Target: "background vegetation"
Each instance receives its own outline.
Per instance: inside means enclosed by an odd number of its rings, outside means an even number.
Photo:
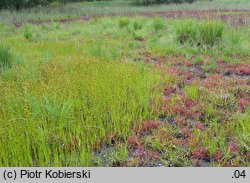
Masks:
[[[29,8],[40,5],[40,6],[44,6],[49,5],[53,7],[61,6],[59,5],[67,2],[71,2],[90,1],[99,1],[97,0],[1,0],[0,5],[0,9],[3,8],[7,8],[16,9],[18,10],[22,8]],[[146,4],[165,3],[183,3],[187,2],[190,3],[196,1],[194,0],[134,0],[135,3],[140,4]]]
[[[56,20],[74,18],[94,16],[104,16],[113,14],[120,15],[129,14],[151,13],[182,10],[203,10],[240,9],[250,9],[250,1],[246,0],[216,0],[210,1],[204,0],[200,1],[196,1],[192,3],[168,4],[143,5],[138,6],[130,1],[116,0],[118,1],[112,1],[78,2],[71,3],[61,4],[56,3],[56,5],[43,7],[38,6],[31,8],[20,9],[19,11],[13,11],[10,9],[5,9],[0,11],[0,21],[4,23],[13,24],[13,23],[18,24],[21,22],[31,20]]]
[[[191,3],[197,0],[133,0],[136,2],[134,3],[147,5],[152,4],[168,3]]]
[[[40,5],[42,6],[49,5],[54,6],[58,6],[63,3],[69,2],[73,2],[82,1],[80,0],[1,0],[0,4],[0,8],[7,8],[16,9],[18,10],[22,8],[28,8]],[[87,1],[89,0],[85,0]]]

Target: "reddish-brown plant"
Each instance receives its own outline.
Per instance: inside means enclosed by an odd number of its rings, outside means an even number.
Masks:
[[[198,159],[202,159],[208,161],[210,160],[210,158],[208,150],[206,147],[201,147],[201,148],[194,150],[192,153],[194,157],[194,158]]]
[[[221,161],[223,159],[224,155],[221,150],[217,150],[213,158],[215,161]]]
[[[200,129],[198,130],[203,131],[205,128],[204,124],[199,122],[195,124],[195,128]]]
[[[127,141],[128,141],[128,146],[131,148],[136,148],[140,145],[139,138],[136,136],[133,136],[129,137]]]
[[[238,143],[233,142],[235,141],[230,141],[228,147],[231,152],[231,153],[236,154],[239,152],[239,148],[237,144]]]
[[[157,121],[146,121],[142,123],[141,134],[144,134],[149,133],[153,130],[158,128],[159,126],[163,125],[163,122]]]

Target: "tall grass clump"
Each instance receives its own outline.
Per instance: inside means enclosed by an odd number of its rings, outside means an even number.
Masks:
[[[176,38],[180,44],[189,44],[193,46],[206,47],[212,47],[220,42],[222,39],[223,34],[224,30],[224,24],[220,22],[216,21],[212,21],[208,20],[209,21],[203,21],[199,22],[194,20],[181,20],[177,22],[175,26],[175,32]]]
[[[200,28],[199,35],[201,43],[202,44],[210,46],[214,46],[214,45],[222,40],[222,38],[224,30],[224,24],[220,22],[216,21],[206,21],[201,23]]]
[[[191,20],[179,20],[177,24],[176,22],[175,28],[176,40],[177,38],[178,42],[182,44],[187,43],[193,44],[197,39],[198,35],[198,31],[199,27],[197,26],[199,26],[195,21]]]
[[[135,19],[133,22],[133,26],[134,30],[141,30],[142,29],[144,24],[143,21],[144,20],[139,19]]]
[[[159,17],[155,17],[157,18],[154,18],[153,23],[153,27],[155,31],[163,30],[165,27],[166,22],[165,22],[163,18]]]
[[[128,26],[130,23],[130,19],[126,17],[123,17],[119,19],[119,27],[121,28],[128,27]]]
[[[0,71],[5,69],[7,68],[11,68],[12,64],[13,64],[12,61],[12,55],[9,48],[4,45],[5,44],[0,43]]]
[[[34,39],[34,35],[33,30],[31,26],[25,26],[24,29],[23,34],[24,38],[30,41]]]

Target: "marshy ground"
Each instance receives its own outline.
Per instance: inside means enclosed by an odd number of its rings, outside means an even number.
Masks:
[[[235,2],[225,3],[225,9],[215,9],[220,1],[211,2],[207,9],[199,3],[190,5],[144,7],[136,7],[131,10],[125,6],[124,11],[117,13],[118,8],[113,8],[109,1],[105,4],[111,12],[90,13],[84,16],[76,10],[74,17],[64,17],[62,13],[43,17],[38,13],[39,18],[30,19],[32,12],[19,12],[21,19],[2,18],[10,13],[6,11],[0,12],[0,72],[0,166],[202,166],[249,166],[250,150],[250,12],[249,4],[244,0],[235,7]],[[105,6],[101,3],[93,3],[93,9]],[[66,7],[77,8],[78,3]]]

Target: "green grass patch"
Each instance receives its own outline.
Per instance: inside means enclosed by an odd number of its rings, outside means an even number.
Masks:
[[[32,79],[26,82],[25,86],[21,85],[14,81],[1,82],[1,89],[5,85],[2,94],[0,110],[1,142],[1,161],[0,166],[87,166],[94,165],[93,155],[96,145],[101,138],[104,143],[109,143],[108,134],[121,136],[125,139],[131,133],[130,128],[131,124],[136,123],[149,118],[155,118],[157,115],[150,110],[150,104],[153,97],[157,91],[153,89],[159,78],[156,73],[152,72],[143,64],[122,63],[106,62],[85,56],[73,58],[69,61],[51,61],[44,65],[39,72],[41,76],[40,80]]]

